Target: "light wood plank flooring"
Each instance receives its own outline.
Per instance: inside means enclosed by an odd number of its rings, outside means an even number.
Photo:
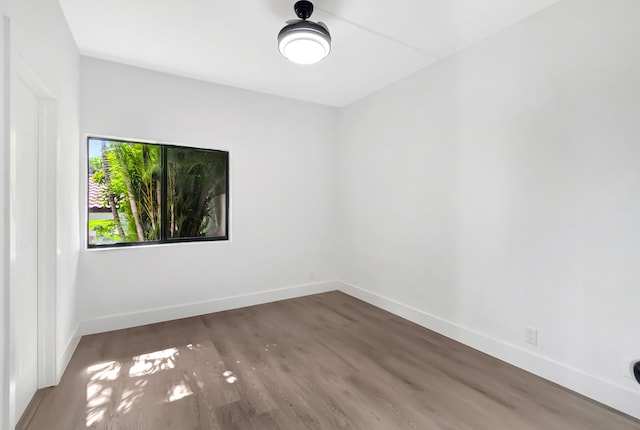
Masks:
[[[393,430],[397,429],[498,430],[566,430],[640,430],[640,422],[495,359],[341,293],[334,292],[84,337],[59,386],[47,392],[29,425],[28,430],[117,429],[257,429],[323,429]]]

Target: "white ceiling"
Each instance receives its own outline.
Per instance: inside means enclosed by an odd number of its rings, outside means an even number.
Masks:
[[[316,0],[312,20],[326,22],[333,39],[331,55],[319,64],[306,66],[295,65],[282,58],[277,49],[276,36],[286,20],[295,18],[292,0],[59,0],[80,50],[82,54],[132,65],[241,88],[334,106],[343,106],[392,83],[524,18],[560,0]]]

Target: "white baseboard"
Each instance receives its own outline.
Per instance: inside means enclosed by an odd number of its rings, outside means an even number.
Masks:
[[[114,315],[80,322],[79,335],[86,335],[178,319],[266,303],[336,290],[342,285],[336,281],[328,281],[308,284],[247,294],[228,297],[207,301],[154,309],[133,313]]]
[[[452,339],[530,372],[634,417],[640,419],[640,394],[607,380],[602,379],[570,366],[532,352],[515,345],[444,319],[391,299],[344,282],[340,282],[339,290],[343,292]]]
[[[77,325],[74,330],[72,336],[69,340],[66,346],[62,352],[59,356],[56,365],[56,386],[59,382],[70,361],[80,341],[81,336],[79,334],[79,325]]]

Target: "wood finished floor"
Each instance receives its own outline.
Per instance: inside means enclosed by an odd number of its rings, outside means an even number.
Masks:
[[[117,429],[258,429],[341,429],[384,430],[407,429],[487,430],[509,429],[640,430],[640,422],[527,373],[344,294],[334,292],[84,337],[81,341],[59,385],[47,393],[29,425],[28,430]]]

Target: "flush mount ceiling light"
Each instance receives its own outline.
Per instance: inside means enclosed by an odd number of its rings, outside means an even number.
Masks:
[[[313,4],[308,1],[297,1],[294,6],[295,13],[301,19],[287,21],[287,25],[278,33],[278,44],[281,54],[290,61],[300,64],[311,64],[319,62],[327,56],[331,49],[331,36],[325,24],[321,22],[316,23],[308,20],[313,12]]]

